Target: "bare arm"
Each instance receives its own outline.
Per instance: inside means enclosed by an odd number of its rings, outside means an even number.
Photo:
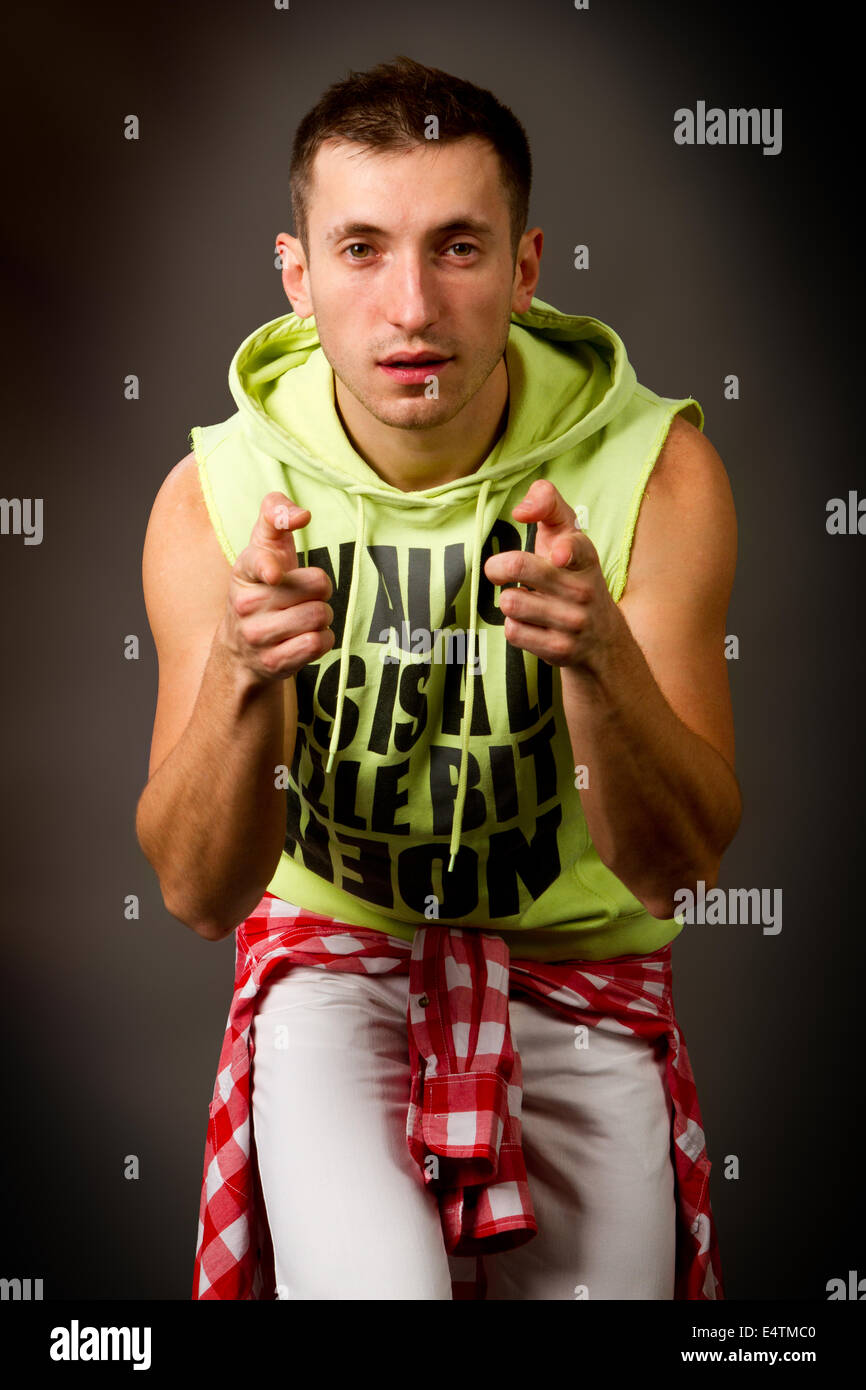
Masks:
[[[234,929],[259,901],[277,866],[285,835],[285,795],[275,787],[275,765],[292,763],[297,717],[294,672],[333,646],[328,578],[320,570],[299,568],[290,530],[309,519],[308,511],[279,529],[272,524],[277,508],[290,500],[272,492],[265,499],[249,545],[231,568],[221,551],[206,511],[192,455],[173,468],[157,496],[147,529],[142,570],[145,601],[159,660],[159,685],[148,780],[137,806],[136,829],[141,847],[157,873],[167,910],[206,939],[217,941]]]

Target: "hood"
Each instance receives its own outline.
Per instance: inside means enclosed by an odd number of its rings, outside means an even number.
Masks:
[[[320,347],[315,320],[288,313],[265,324],[243,342],[231,362],[228,385],[237,404],[243,433],[255,447],[355,499],[357,534],[341,652],[336,709],[326,771],[330,773],[339,739],[361,563],[365,553],[368,509],[391,508],[412,511],[411,525],[422,526],[445,509],[465,507],[474,501],[467,680],[460,764],[448,868],[452,870],[459,847],[466,790],[468,749],[473,707],[478,584],[484,539],[499,512],[499,497],[546,460],[556,458],[599,430],[629,403],[637,383],[622,340],[612,329],[593,317],[565,315],[536,297],[525,314],[512,314],[505,354],[509,383],[507,427],[483,463],[471,475],[427,489],[405,492],[383,480],[352,447],[335,408],[333,371]]]

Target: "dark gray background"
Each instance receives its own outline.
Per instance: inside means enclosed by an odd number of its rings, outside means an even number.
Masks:
[[[859,402],[859,230],[847,210],[862,158],[853,51],[828,10],[798,28],[787,5],[593,2],[587,13],[562,0],[352,4],[296,0],[285,14],[265,2],[20,7],[5,21],[3,243],[11,280],[5,333],[3,495],[46,499],[43,545],[0,536],[3,605],[2,892],[5,967],[3,1275],[44,1279],[45,1297],[189,1299],[207,1114],[232,985],[234,940],[207,944],[168,915],[134,834],[134,810],[146,776],[158,670],[141,594],[140,555],[150,507],[165,473],[188,451],[187,430],[231,414],[227,364],[243,336],[289,308],[272,262],[275,233],[290,229],[287,172],[294,126],[332,80],[403,52],[492,89],[524,122],[536,162],[530,221],[546,231],[539,296],[565,311],[595,315],[620,332],[641,382],[664,395],[695,394],[734,486],[741,550],[727,630],[740,636],[740,660],[730,663],[744,819],[723,866],[721,887],[783,888],[783,931],[773,938],[756,926],[687,926],[674,947],[675,999],[696,1074],[714,1172],[711,1190],[729,1299],[826,1298],[826,1280],[866,1266],[856,1133],[862,1089],[859,910],[862,658],[855,606],[866,538],[826,535],[825,502],[863,484],[862,450],[853,440]],[[701,100],[721,106],[783,107],[783,153],[772,158],[756,147],[677,147],[672,112]],[[591,270],[572,269],[575,243],[590,245]],[[123,400],[125,374],[141,376],[141,401]],[[123,919],[126,894],[141,895],[141,921]],[[123,637],[140,635],[141,660],[123,660]],[[124,1155],[141,1157],[140,1181],[123,1179]],[[739,374],[741,400],[723,399],[723,377]],[[142,120],[137,144],[122,138],[128,112]],[[724,1179],[728,1154],[740,1159],[739,1180]]]

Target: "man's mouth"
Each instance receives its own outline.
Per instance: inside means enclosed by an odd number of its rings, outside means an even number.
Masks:
[[[421,381],[425,377],[442,369],[452,359],[439,354],[425,352],[413,355],[405,354],[397,354],[381,361],[378,365],[391,376],[406,381]]]

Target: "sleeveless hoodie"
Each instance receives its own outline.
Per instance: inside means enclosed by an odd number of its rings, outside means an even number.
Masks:
[[[676,413],[703,429],[703,409],[693,397],[665,398],[640,385],[619,335],[596,318],[566,315],[535,297],[528,312],[512,315],[505,355],[509,384],[507,427],[481,465],[468,477],[406,493],[383,480],[352,447],[336,410],[333,371],[320,346],[314,316],[281,315],[242,341],[229,367],[229,387],[238,409],[222,423],[192,429],[190,436],[208,512],[228,564],[247,546],[265,493],[278,490],[312,513],[308,526],[292,532],[300,564],[324,568],[332,581],[335,645],[296,673],[298,725],[292,768],[275,768],[275,785],[286,793],[286,844],[268,891],[304,909],[411,941],[418,926],[433,922],[497,932],[515,956],[544,961],[650,954],[675,938],[683,924],[654,918],[600,859],[588,833],[567,726],[558,669],[507,641],[495,588],[482,572],[487,557],[504,549],[534,549],[536,525],[516,522],[510,513],[537,477],[553,482],[596,547],[609,593],[617,602],[625,589],[631,545],[644,490]]]

